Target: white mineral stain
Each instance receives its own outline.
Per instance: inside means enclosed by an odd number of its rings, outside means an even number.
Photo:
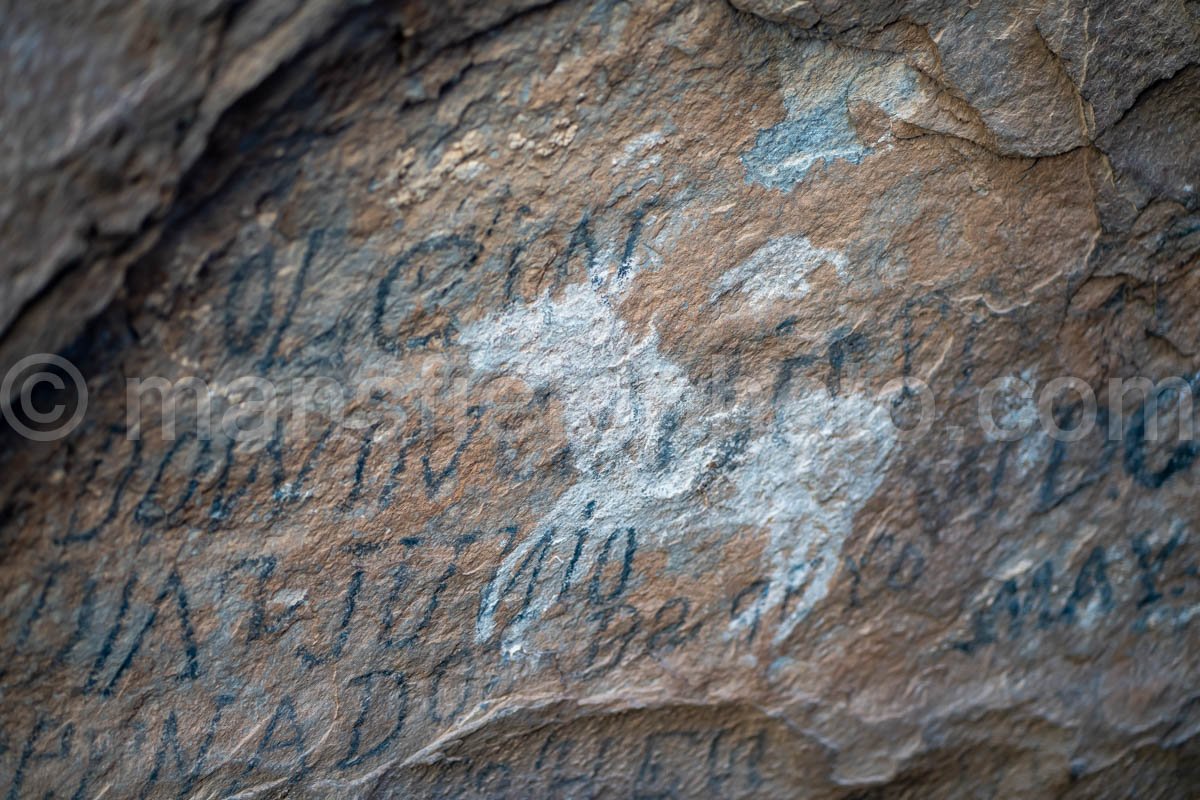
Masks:
[[[636,136],[626,143],[623,149],[623,155],[611,158],[611,166],[622,168],[626,167],[645,152],[652,150],[665,141],[664,133],[658,129]]]
[[[896,439],[885,407],[863,394],[830,395],[823,386],[809,386],[772,406],[767,392],[732,407],[716,407],[692,385],[683,369],[660,353],[655,332],[637,339],[614,309],[629,282],[615,280],[615,252],[589,281],[470,325],[459,337],[477,371],[517,376],[536,388],[551,388],[563,402],[565,426],[578,479],[504,560],[483,596],[475,635],[482,642],[494,635],[501,591],[550,532],[550,552],[564,563],[571,560],[581,526],[590,530],[572,576],[576,584],[585,583],[609,533],[634,527],[643,550],[689,551],[754,528],[768,532],[764,570],[770,586],[731,623],[731,629],[755,623],[773,608],[776,640],[784,638],[826,594],[855,513],[877,488]],[[810,271],[826,261],[845,267],[837,254],[814,247],[801,237],[785,237],[765,246],[721,283],[759,297],[797,297],[803,294],[788,265],[799,259]],[[501,645],[510,655],[530,651],[522,632],[558,598],[562,577],[541,579],[527,612],[507,628]],[[713,501],[704,490],[717,477],[722,488]],[[609,556],[616,560],[623,540]],[[593,502],[590,520],[582,513]]]
[[[736,289],[749,296],[747,307],[752,308],[759,304],[779,300],[799,300],[806,296],[811,288],[806,278],[824,263],[832,263],[843,278],[847,268],[847,257],[838,251],[815,247],[805,236],[789,235],[772,239],[757,249],[748,259],[724,274],[718,282],[709,300],[714,302]]]

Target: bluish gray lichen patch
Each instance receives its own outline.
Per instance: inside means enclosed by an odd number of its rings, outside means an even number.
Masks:
[[[885,57],[855,53],[818,43],[813,43],[798,51],[795,63],[781,69],[786,118],[774,126],[757,131],[754,147],[741,156],[748,182],[788,192],[805,178],[811,169],[831,164],[840,159],[856,165],[874,151],[874,143],[864,142],[855,129],[848,110],[852,101],[869,103],[890,116],[909,118],[923,102],[916,74],[902,62]]]
[[[742,156],[747,182],[787,191],[802,180],[811,168],[819,162],[825,165],[841,158],[857,165],[871,151],[861,141],[853,130],[844,98],[839,96],[831,102],[788,119],[770,128],[760,130],[757,135],[754,148]]]

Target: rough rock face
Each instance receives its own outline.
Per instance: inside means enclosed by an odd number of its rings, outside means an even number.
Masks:
[[[5,135],[0,152],[0,176],[11,189],[0,200],[0,238],[7,252],[0,273],[0,361],[5,369],[27,352],[65,347],[121,287],[123,272],[156,237],[158,224],[169,214],[180,178],[204,151],[214,125],[228,108],[313,43],[337,35],[368,0],[201,0],[197,3],[156,0],[134,3],[41,0],[5,4],[0,39],[0,82],[4,96],[0,119]],[[436,47],[465,38],[531,5],[537,0],[498,0],[473,6],[468,0],[455,0],[425,7],[410,4],[371,21],[394,30],[399,37],[421,37],[423,45]],[[325,42],[326,50],[335,52],[353,47],[353,41]]]
[[[417,796],[1192,797],[1200,786],[1200,526],[1190,393],[1200,382],[1200,161],[1200,5],[1193,2],[694,2],[275,4],[262,2],[195,5],[32,4],[5,11],[5,178],[1,320],[5,361],[64,342],[104,306],[66,355],[86,373],[90,400],[82,424],[62,440],[36,444],[7,431],[0,451],[1,789],[10,797],[320,797]],[[1107,385],[1138,377],[1156,383],[1157,411]],[[47,113],[48,98],[69,99],[76,116]]]

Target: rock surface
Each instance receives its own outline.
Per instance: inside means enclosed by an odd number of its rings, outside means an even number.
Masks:
[[[7,431],[0,452],[1,788],[10,797],[328,797],[417,796],[1192,797],[1200,786],[1200,515],[1188,393],[1200,382],[1200,161],[1200,5],[1193,2],[649,2],[259,3],[31,5],[5,11],[5,178],[1,321],[4,362],[64,344],[101,310],[66,353],[87,374],[89,402],[82,426],[61,441],[33,444]],[[1180,378],[1162,393],[1162,436],[1136,397],[1105,393],[1109,380]],[[1037,413],[1021,382],[1045,397],[1045,418],[1023,433],[1003,434]],[[1095,390],[1094,407],[1074,392],[1042,389],[1068,375]],[[172,417],[148,379],[184,388]]]

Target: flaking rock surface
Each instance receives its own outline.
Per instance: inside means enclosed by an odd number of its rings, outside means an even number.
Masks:
[[[1195,444],[1173,434],[1192,420],[1184,396],[1197,385],[1200,285],[1198,6],[1195,2],[611,2],[274,5],[262,2],[189,5],[30,4],[6,10],[5,146],[3,345],[8,360],[88,328],[65,353],[86,372],[90,401],[83,424],[64,440],[34,444],[7,432],[0,453],[0,789],[10,797],[1094,797],[1187,798],[1200,788],[1200,525]],[[1049,420],[1082,435],[995,435],[978,413],[1005,430],[1037,411],[1022,390],[1066,375],[1096,390],[1094,407],[1075,389],[1047,395]],[[1180,379],[1159,398],[1179,413],[1154,440],[1135,398],[1104,393],[1110,379]],[[182,388],[174,410],[128,384],[155,378]]]

